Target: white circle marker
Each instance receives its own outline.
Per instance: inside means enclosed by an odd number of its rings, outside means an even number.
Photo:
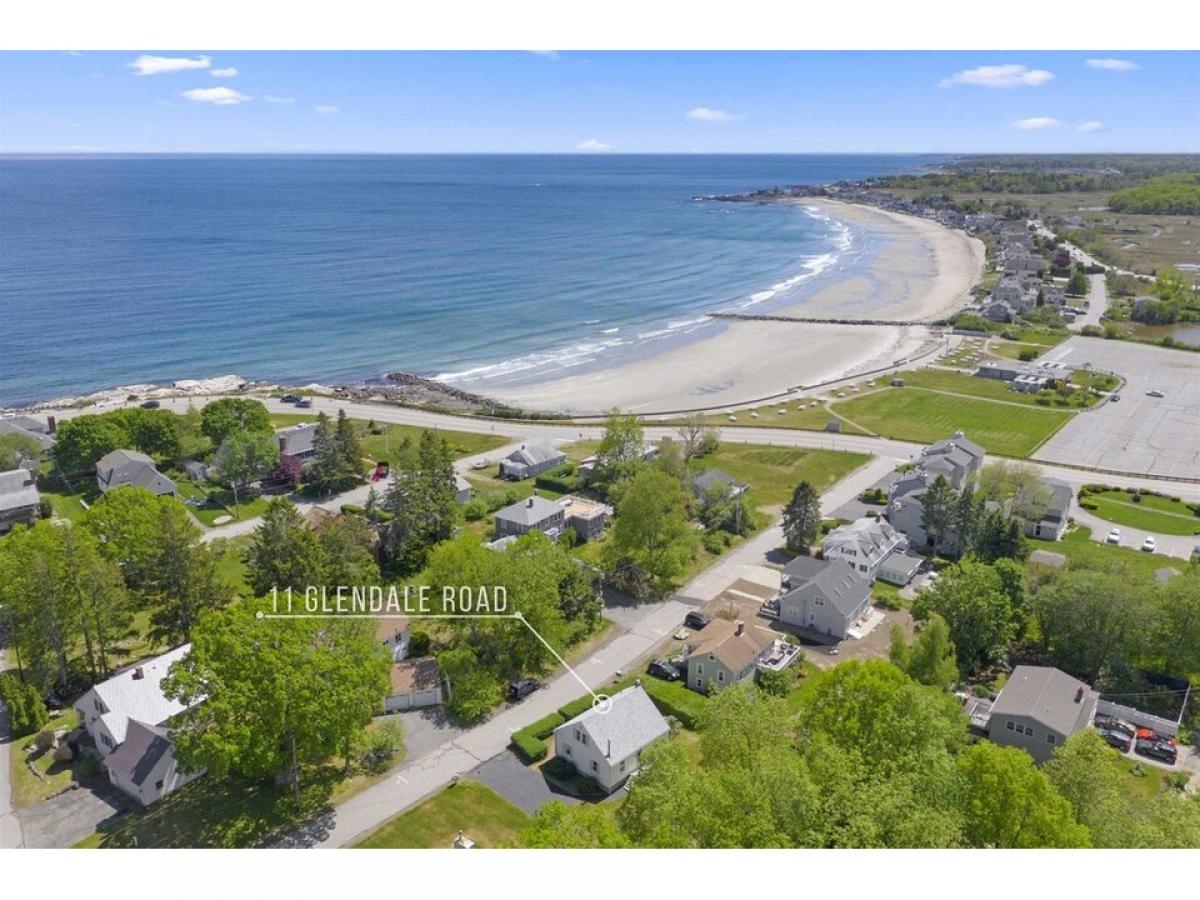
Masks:
[[[263,619],[265,614],[262,610],[260,610],[255,612],[255,615],[256,619]]]
[[[611,711],[612,705],[612,701],[610,696],[606,694],[599,694],[594,696],[592,703],[592,708],[601,714],[606,714]]]

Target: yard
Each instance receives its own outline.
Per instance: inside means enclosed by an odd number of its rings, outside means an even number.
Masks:
[[[406,439],[414,443],[418,441],[422,431],[430,430],[447,441],[455,459],[490,451],[511,442],[511,438],[500,433],[484,434],[442,429],[427,429],[417,426],[371,422],[353,419],[359,433],[362,452],[371,460],[388,460]],[[272,427],[277,429],[303,423],[316,422],[316,414],[274,413],[270,416]]]
[[[1152,580],[1156,571],[1164,566],[1177,565],[1179,561],[1163,555],[1142,552],[1132,548],[1106,544],[1092,540],[1092,532],[1087,526],[1077,525],[1066,534],[1062,540],[1050,546],[1051,551],[1065,554],[1069,565],[1079,568],[1105,568],[1119,562],[1130,567],[1138,579]]]
[[[528,818],[524,812],[479,782],[465,780],[448,787],[419,805],[390,820],[355,846],[370,849],[423,849],[450,848],[459,830],[463,831],[481,848],[499,848],[513,845]]]
[[[1071,418],[1073,413],[1034,406],[1024,407],[1018,403],[1002,404],[978,397],[952,396],[922,389],[890,388],[836,404],[835,409],[864,427],[886,437],[923,443],[928,443],[960,430],[991,453],[1020,458],[1029,456]]]
[[[42,754],[36,752],[32,759],[32,767],[38,774],[34,774],[26,764],[27,755],[24,748],[34,743],[35,734],[13,740],[10,750],[10,768],[12,787],[12,803],[15,808],[23,808],[35,804],[52,796],[67,788],[71,782],[94,771],[89,764],[78,762],[66,763],[55,761],[50,753]],[[60,716],[51,719],[45,728],[70,732],[78,725],[78,713],[73,709],[66,709]]]
[[[781,507],[790,500],[796,486],[803,481],[809,481],[818,492],[824,491],[870,460],[863,454],[840,451],[723,443],[716,453],[702,458],[695,466],[699,469],[716,468],[724,471],[737,480],[749,485],[752,497],[759,507]]]
[[[906,379],[908,388],[926,389],[1030,406],[1043,406],[1047,404],[1037,402],[1049,393],[1051,406],[1092,406],[1097,399],[1087,391],[1077,391],[1069,401],[1054,392],[1025,393],[1013,390],[1008,382],[997,379],[980,377],[934,369],[922,369],[908,373]]]
[[[1096,516],[1119,525],[1162,534],[1189,535],[1200,533],[1200,518],[1184,503],[1169,498],[1143,494],[1138,502],[1133,501],[1129,492],[1118,490],[1088,494],[1084,501],[1096,504],[1090,511]]]

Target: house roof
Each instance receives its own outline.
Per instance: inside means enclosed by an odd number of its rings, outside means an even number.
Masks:
[[[560,515],[564,513],[563,507],[555,502],[539,496],[534,495],[497,511],[494,515],[496,519],[512,522],[523,526],[532,527],[556,515]]]
[[[530,466],[554,459],[565,458],[565,454],[548,442],[543,441],[526,443],[506,456],[506,460]]]
[[[96,693],[109,711],[100,717],[118,744],[125,740],[129,721],[133,720],[158,725],[188,708],[184,703],[165,697],[161,685],[171,664],[183,658],[191,648],[189,643],[157,657],[145,661],[95,685],[89,693]],[[136,677],[140,669],[143,677]]]
[[[739,623],[722,619],[715,619],[694,635],[696,642],[691,651],[692,655],[712,654],[733,672],[740,671],[753,662],[772,644],[773,638],[766,636],[754,628],[747,627],[742,622],[741,633],[738,632]]]
[[[1028,717],[1061,734],[1068,736],[1090,724],[1099,695],[1086,684],[1053,667],[1023,666],[1015,668],[994,703],[992,713],[994,721],[997,716],[1016,715]]]
[[[692,478],[691,483],[693,490],[699,495],[705,494],[712,486],[717,485],[729,488],[738,489],[746,487],[724,471],[714,468],[710,468]]]
[[[870,594],[870,586],[865,579],[861,578],[849,564],[842,560],[817,560],[799,557],[785,568],[790,589],[783,599],[793,595],[807,596],[813,594],[821,596],[843,616],[850,616],[856,613]],[[795,565],[802,559],[806,560],[804,565]]]
[[[951,438],[942,439],[931,444],[923,452],[922,456],[949,455],[957,461],[972,458],[981,462],[985,457],[986,452],[981,446],[966,438],[960,433]]]
[[[620,762],[669,732],[668,724],[641,685],[634,685],[612,696],[606,709],[595,706],[554,730],[581,728],[608,759]]]
[[[1051,479],[1043,479],[1042,484],[1049,489],[1050,496],[1045,515],[1057,514],[1059,518],[1065,517],[1070,508],[1073,492],[1071,486],[1064,482]]]
[[[867,516],[833,529],[827,534],[823,543],[826,547],[849,544],[857,548],[865,555],[869,555],[892,548],[900,540],[899,532],[886,520]]]
[[[455,473],[454,480],[456,491],[462,491],[466,490],[469,491],[472,487],[471,482],[469,481],[463,476],[461,474]]]
[[[27,417],[7,417],[0,419],[0,435],[11,434],[23,435],[35,441],[44,449],[49,448],[55,442],[52,435],[24,426],[21,421]]]
[[[287,455],[296,455],[311,452],[314,448],[314,440],[317,427],[316,423],[302,423],[277,431],[274,436],[275,442],[281,452]],[[286,441],[286,449],[283,448]]]
[[[170,750],[172,745],[165,729],[130,719],[124,740],[118,748],[105,759],[105,766],[120,776],[124,780],[140,786],[165,754]]]
[[[436,658],[431,656],[407,659],[393,664],[391,668],[391,690],[393,695],[407,692],[437,688],[440,682],[440,672]]]
[[[40,503],[40,495],[36,483],[36,476],[27,469],[16,469],[0,473],[0,510],[8,510],[37,505]]]
[[[97,471],[102,473],[111,471],[122,467],[130,463],[136,463],[149,466],[154,469],[155,464],[153,459],[147,455],[135,450],[117,449],[103,456],[96,464]]]

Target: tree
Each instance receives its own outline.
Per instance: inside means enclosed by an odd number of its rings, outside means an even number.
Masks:
[[[380,580],[380,571],[373,554],[374,533],[364,519],[355,515],[341,515],[323,523],[317,531],[317,541],[320,548],[320,561],[321,583],[327,586],[377,584]]]
[[[151,637],[163,643],[178,643],[188,640],[192,629],[202,612],[220,608],[232,600],[232,590],[219,572],[219,558],[212,545],[201,543],[199,529],[190,521],[164,512],[159,519],[159,545],[152,561],[153,573],[150,584],[155,606],[151,615]]]
[[[521,829],[519,846],[530,849],[618,849],[630,847],[630,843],[620,831],[604,806],[594,804],[566,805],[560,801],[553,801],[540,807]]]
[[[1052,498],[1052,492],[1039,473],[1029,465],[1001,460],[984,467],[979,474],[979,491],[984,499],[1002,505],[1010,515],[1026,522],[1036,523],[1042,519]]]
[[[451,452],[445,441],[429,430],[422,432],[416,447],[406,440],[399,450],[393,469],[395,476],[394,483],[385,498],[386,509],[392,516],[385,534],[385,547],[392,568],[401,573],[415,572],[424,565],[430,548],[452,536],[460,516]]]
[[[449,689],[449,698],[446,704],[448,710],[461,719],[468,722],[476,720],[487,714],[503,697],[502,681],[496,674],[480,666],[477,656],[469,646],[458,646],[438,654],[438,663]]]
[[[389,657],[375,637],[373,624],[361,619],[319,618],[258,619],[254,613],[272,610],[265,601],[249,601],[232,608],[204,615],[192,633],[191,651],[173,666],[162,687],[167,696],[193,706],[170,732],[183,771],[206,770],[218,778],[233,772],[259,780],[281,772],[299,797],[301,764],[320,762],[338,753],[349,760],[357,737],[376,712],[388,687]]]
[[[1085,296],[1088,292],[1089,286],[1088,280],[1083,270],[1075,266],[1072,270],[1066,286],[1066,293],[1069,295],[1079,297]]]
[[[13,737],[21,737],[38,732],[48,723],[49,719],[46,707],[36,686],[31,683],[25,682],[12,674],[0,674],[0,703],[8,709],[10,730]]]
[[[256,596],[263,596],[275,589],[282,591],[289,587],[302,593],[306,587],[323,584],[321,549],[316,535],[308,528],[296,507],[283,498],[276,498],[269,503],[245,553],[244,560],[247,567],[247,582]]]
[[[952,529],[956,536],[959,548],[964,551],[973,546],[979,532],[984,516],[984,501],[972,488],[966,488],[957,497],[954,505]]]
[[[921,520],[922,528],[930,539],[930,545],[936,550],[941,550],[953,531],[957,498],[954,488],[944,476],[938,475],[927,487],[921,496],[922,515]]]
[[[604,424],[604,432],[596,453],[596,464],[590,480],[592,486],[607,493],[617,485],[630,479],[640,468],[644,467],[643,455],[645,443],[642,426],[635,415],[622,413],[614,408],[607,413]]]
[[[39,442],[28,434],[12,433],[10,434],[0,434],[0,471],[9,471],[20,467],[23,462],[37,462],[42,458],[45,452]]]
[[[1148,645],[1154,648],[1160,660],[1158,667],[1165,673],[1179,677],[1197,678],[1200,674],[1200,570],[1193,566],[1184,573],[1169,580],[1158,588],[1153,598],[1154,611],[1152,628],[1153,634]]]
[[[306,488],[319,495],[327,495],[343,491],[361,481],[361,462],[348,456],[347,446],[336,425],[331,425],[328,417],[323,412],[318,415],[313,441],[314,454],[306,476]]]
[[[742,534],[753,518],[753,510],[749,503],[747,492],[738,493],[729,486],[721,483],[712,483],[699,498],[697,516],[708,530],[724,529],[735,534]]]
[[[68,474],[90,474],[94,472],[96,462],[107,453],[130,445],[129,435],[123,425],[110,415],[88,414],[65,420],[58,424],[56,438],[51,453],[56,466],[61,472]]]
[[[1044,773],[1037,768],[1029,754],[1019,748],[1003,747],[984,741],[971,746],[958,760],[965,815],[965,836],[970,846],[1006,848],[1069,848],[1090,846],[1089,830],[1075,821],[1069,803],[1056,789]]]
[[[294,488],[300,486],[303,476],[303,463],[298,457],[288,454],[280,454],[277,462],[269,476],[273,481],[289,484]]]
[[[201,410],[201,430],[214,447],[219,447],[233,434],[240,431],[271,431],[270,415],[265,406],[259,401],[249,398],[226,397],[215,400],[205,405]]]
[[[107,677],[112,669],[112,655],[119,641],[128,636],[132,619],[133,605],[120,572],[115,565],[101,556],[95,538],[84,529],[64,528],[59,535],[61,559],[58,569],[58,591],[62,592],[67,603],[74,605],[84,646],[84,663],[93,682]]]
[[[891,662],[919,683],[948,690],[960,680],[954,646],[949,636],[949,630],[944,618],[933,612],[910,645],[897,624],[892,626],[889,658]]]
[[[701,412],[687,414],[680,425],[676,430],[679,435],[682,448],[682,455],[685,462],[716,452],[720,444],[719,434],[716,429],[707,423],[705,417]]]
[[[808,555],[820,532],[821,519],[820,500],[819,494],[810,482],[802,481],[795,488],[791,499],[784,510],[782,526],[785,536],[787,548],[793,552]]]
[[[97,538],[100,553],[118,566],[128,588],[146,600],[150,598],[157,562],[167,536],[180,537],[190,544],[199,537],[199,532],[192,523],[183,505],[173,496],[158,496],[143,487],[119,486],[108,491],[89,508],[82,521],[83,527]]]
[[[1005,559],[1024,559],[1028,554],[1028,544],[1021,526],[1016,520],[1004,515],[1000,509],[992,509],[982,519],[978,526],[970,549],[973,555],[984,562],[990,563]]]
[[[399,719],[393,717],[361,732],[355,744],[360,763],[366,771],[377,774],[386,771],[396,758],[404,753],[404,725]]]
[[[337,418],[335,435],[338,451],[342,458],[342,463],[347,470],[361,476],[363,461],[359,440],[354,425],[347,416],[344,409],[339,408]]]
[[[214,464],[223,479],[228,481],[233,492],[235,511],[238,505],[238,492],[250,482],[266,475],[279,460],[279,450],[271,431],[240,430],[232,433],[222,442],[214,458]]]
[[[208,452],[212,445],[203,430],[203,420],[200,410],[190,404],[185,411],[177,417],[177,429],[179,445],[179,451],[181,459],[198,458]]]
[[[611,536],[604,549],[605,560],[610,569],[616,569],[620,561],[627,558],[648,575],[656,591],[663,592],[670,587],[694,557],[696,537],[688,522],[686,511],[688,501],[682,483],[653,468],[644,468],[631,478],[617,509],[616,520]]]
[[[967,559],[944,569],[936,584],[919,592],[913,604],[913,616],[922,621],[937,612],[947,623],[962,673],[968,674],[1004,655],[1017,630],[1017,618],[1012,601],[998,572],[993,567],[971,559]]]

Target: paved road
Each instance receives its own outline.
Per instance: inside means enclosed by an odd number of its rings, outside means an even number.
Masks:
[[[1068,327],[1071,331],[1080,331],[1088,325],[1100,326],[1101,320],[1108,308],[1110,300],[1108,295],[1105,275],[1101,274],[1088,275],[1090,284],[1088,296],[1088,308],[1084,315],[1076,318]]]
[[[24,838],[20,822],[13,810],[10,777],[10,757],[12,750],[12,743],[8,710],[0,703],[0,849],[18,848],[24,846]],[[4,671],[6,667],[4,649],[0,646],[0,671]]]

